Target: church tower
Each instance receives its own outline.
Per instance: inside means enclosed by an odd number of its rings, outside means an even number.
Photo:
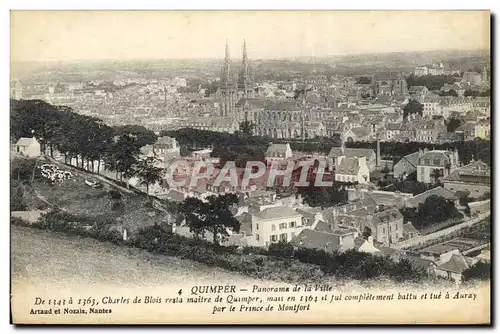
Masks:
[[[234,114],[235,110],[235,106],[237,98],[237,92],[235,88],[234,81],[231,70],[229,48],[226,40],[225,55],[225,61],[221,76],[220,92],[221,102],[221,116],[230,116]]]
[[[482,79],[484,83],[489,83],[488,72],[487,73],[487,68],[485,65],[483,68]]]
[[[249,72],[249,67],[247,51],[246,44],[246,40],[244,40],[243,47],[243,51],[242,62],[238,80],[238,98],[254,98],[254,93],[253,84]]]

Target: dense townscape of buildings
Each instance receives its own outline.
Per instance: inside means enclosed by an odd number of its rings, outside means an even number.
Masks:
[[[417,77],[448,75],[453,77],[454,83],[446,83],[436,90],[430,90],[425,86],[408,86],[406,73],[391,71],[371,73],[363,77],[342,77],[319,74],[298,75],[294,80],[255,82],[251,71],[251,63],[245,43],[240,69],[232,69],[229,50],[226,46],[225,62],[220,76],[207,83],[189,86],[186,78],[177,77],[165,80],[131,79],[108,82],[101,81],[24,85],[18,80],[12,83],[11,94],[12,98],[41,99],[54,104],[68,106],[83,114],[97,116],[112,125],[129,124],[140,124],[154,131],[171,130],[188,127],[198,129],[233,133],[239,130],[240,123],[245,120],[254,122],[253,134],[275,138],[304,139],[342,134],[350,141],[372,141],[378,136],[381,140],[390,141],[442,143],[456,137],[465,140],[477,138],[487,139],[490,135],[489,119],[491,102],[489,96],[471,96],[466,93],[472,91],[482,92],[488,90],[490,78],[485,67],[482,74],[460,69],[451,70],[441,63],[416,67],[414,73]],[[411,100],[417,101],[423,105],[423,111],[408,118],[403,117],[402,108]],[[461,127],[448,132],[446,124],[450,118],[460,119]]]
[[[53,104],[69,106],[79,113],[98,117],[111,125],[139,124],[155,132],[185,128],[233,133],[240,131],[243,123],[250,123],[252,135],[269,137],[271,141],[265,155],[266,173],[247,184],[241,182],[245,169],[238,169],[239,184],[215,181],[223,169],[209,149],[191,152],[190,156],[181,157],[179,144],[174,137],[161,137],[153,144],[142,147],[141,156],[157,157],[159,167],[188,182],[181,186],[169,186],[159,181],[147,190],[157,198],[177,202],[193,197],[203,200],[212,195],[237,194],[240,200],[234,214],[241,224],[240,232],[230,233],[225,245],[266,247],[279,242],[328,252],[352,250],[407,259],[434,275],[459,281],[463,271],[480,261],[489,261],[489,244],[460,238],[407,253],[408,245],[425,245],[426,229],[405,218],[403,213],[410,209],[418,210],[439,197],[454,206],[463,215],[458,224],[481,220],[489,213],[490,167],[481,160],[463,161],[456,150],[436,150],[431,145],[480,139],[489,140],[491,135],[490,96],[473,96],[467,92],[486,92],[490,81],[486,67],[482,73],[471,72],[466,69],[451,69],[441,62],[415,67],[415,77],[448,75],[455,80],[433,91],[423,86],[409,86],[407,81],[410,74],[392,71],[371,73],[363,77],[314,75],[297,76],[294,80],[255,82],[251,70],[251,60],[244,42],[240,69],[233,69],[227,44],[224,64],[219,77],[195,87],[189,85],[189,79],[177,77],[163,80],[133,79],[108,82],[88,82],[24,85],[19,80],[13,83],[11,93],[13,99],[41,99]],[[325,207],[309,205],[300,192],[278,190],[277,183],[268,184],[272,167],[292,165],[294,178],[300,162],[308,159],[319,161],[325,172],[318,172],[318,166],[311,167],[310,171],[340,184],[347,195],[346,201]],[[309,140],[338,135],[342,143],[325,155],[297,152],[281,140]],[[420,142],[429,144],[428,148],[415,151],[395,162],[382,160],[380,142]],[[415,181],[427,186],[428,190],[416,194],[384,189],[377,182],[381,173],[390,174],[397,183],[414,176]],[[22,138],[15,144],[15,152],[29,156],[40,156],[40,146],[35,138]],[[190,183],[193,172],[200,161],[213,163],[216,167],[208,177]],[[193,237],[190,228],[181,222],[171,223],[173,233]],[[346,142],[377,142],[377,149],[347,148]],[[473,199],[466,205],[459,201],[461,191]],[[129,185],[145,190],[139,179],[131,178]],[[472,248],[485,249],[478,256],[468,256]],[[100,173],[114,179],[114,173],[106,171],[102,162]],[[180,160],[186,163],[180,167],[171,167]],[[453,119],[457,127],[449,127]],[[466,219],[465,208],[470,210]]]

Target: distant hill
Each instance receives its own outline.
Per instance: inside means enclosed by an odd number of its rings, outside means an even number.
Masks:
[[[402,52],[350,55],[326,57],[304,57],[281,59],[250,59],[250,64],[254,77],[259,80],[287,78],[296,75],[306,75],[314,72],[327,74],[358,75],[369,74],[381,69],[408,71],[412,71],[416,65],[426,64],[435,61],[447,62],[452,68],[463,68],[468,69],[481,68],[490,63],[490,51],[454,51]],[[158,79],[175,76],[204,79],[219,76],[223,63],[223,59],[175,59],[165,60],[131,60],[117,61],[111,60],[72,62],[53,62],[39,63],[35,62],[15,63],[11,66],[12,76],[18,78],[27,83],[66,82],[96,80],[111,80],[133,78],[151,78]],[[234,59],[231,64],[234,76],[238,75],[241,59]]]

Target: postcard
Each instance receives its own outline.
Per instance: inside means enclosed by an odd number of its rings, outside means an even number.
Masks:
[[[490,11],[200,11],[11,11],[10,154],[11,324],[491,324],[491,102]]]

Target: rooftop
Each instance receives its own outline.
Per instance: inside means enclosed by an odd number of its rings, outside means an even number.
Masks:
[[[333,158],[344,155],[348,158],[357,157],[366,157],[368,161],[371,158],[375,157],[375,152],[373,149],[353,148],[345,148],[344,150],[344,154],[342,154],[342,150],[341,147],[332,147],[330,151],[328,156],[332,158]]]
[[[277,207],[272,207],[261,210],[263,211],[255,212],[253,215],[263,220],[282,219],[298,217],[302,217],[299,213],[292,209],[286,206],[275,206]]]
[[[472,259],[466,257],[460,254],[453,254],[448,262],[442,264],[437,267],[438,269],[455,273],[459,273],[460,274],[464,271],[472,266]]]
[[[304,229],[290,242],[293,246],[298,247],[312,249],[319,249],[324,250],[328,252],[332,252],[337,250],[341,247],[339,237],[331,233],[320,232],[308,229]]]
[[[18,146],[28,146],[32,144],[34,140],[35,141],[37,140],[33,137],[31,138],[27,138],[23,137],[19,139],[16,144]]]
[[[335,173],[337,174],[350,175],[357,175],[359,171],[360,167],[358,158],[354,157],[352,158],[344,158],[339,165],[335,167]]]
[[[417,207],[420,205],[418,204],[423,204],[426,200],[428,198],[433,195],[445,198],[445,199],[454,201],[458,199],[457,198],[454,194],[454,193],[444,188],[439,186],[414,196],[410,198],[407,198],[405,202],[406,206],[411,207]]]
[[[387,210],[380,212],[374,214],[372,222],[376,225],[384,224],[398,220],[403,219],[402,215],[398,209],[390,209],[392,210]]]

